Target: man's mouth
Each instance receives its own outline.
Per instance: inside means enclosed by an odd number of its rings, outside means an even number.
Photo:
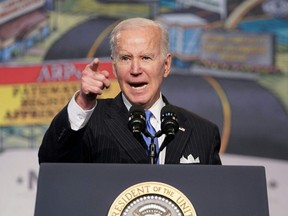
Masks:
[[[144,82],[141,82],[137,83],[129,83],[130,86],[134,89],[144,89],[147,85],[149,83]]]

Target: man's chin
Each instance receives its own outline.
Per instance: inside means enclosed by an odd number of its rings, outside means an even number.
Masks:
[[[147,102],[138,100],[135,100],[130,103],[133,105],[135,105],[143,107],[145,110],[147,107]]]

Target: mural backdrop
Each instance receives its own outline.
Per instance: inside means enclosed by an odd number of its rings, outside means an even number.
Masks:
[[[221,131],[222,142],[221,151],[225,163],[235,163],[234,158],[245,159],[240,163],[245,164],[252,158],[251,164],[264,165],[267,171],[267,178],[271,215],[283,215],[287,208],[282,197],[288,196],[288,187],[283,183],[288,177],[282,175],[284,169],[288,171],[288,20],[288,0],[171,0],[149,1],[85,0],[81,1],[69,0],[0,0],[0,174],[6,177],[0,179],[0,189],[11,191],[0,195],[0,214],[7,215],[25,214],[30,215],[34,208],[38,168],[37,151],[49,123],[59,110],[64,106],[79,87],[80,71],[95,57],[101,58],[101,68],[110,71],[113,84],[102,97],[113,97],[118,94],[119,88],[111,72],[109,34],[115,25],[123,19],[136,16],[147,17],[159,21],[167,28],[170,38],[170,49],[173,55],[173,73],[165,80],[162,90],[170,102],[184,107],[216,123]],[[275,167],[284,167],[276,174],[270,175],[271,163],[276,163]],[[20,197],[30,197],[30,201],[23,202]],[[15,203],[20,207],[14,209]]]

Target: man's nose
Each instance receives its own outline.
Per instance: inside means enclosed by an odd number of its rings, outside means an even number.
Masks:
[[[131,66],[131,73],[133,74],[137,74],[141,73],[141,64],[139,60],[135,59],[133,59]]]

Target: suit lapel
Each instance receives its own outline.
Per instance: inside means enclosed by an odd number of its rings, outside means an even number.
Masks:
[[[123,148],[132,159],[134,161],[140,163],[138,162],[146,163],[148,160],[145,148],[144,148],[138,140],[134,137],[132,133],[128,128],[128,117],[129,113],[122,100],[121,93],[115,98],[115,99],[111,105],[111,106],[107,107],[105,115],[106,115],[105,122],[108,126],[109,130],[111,130],[111,133],[117,141]]]

